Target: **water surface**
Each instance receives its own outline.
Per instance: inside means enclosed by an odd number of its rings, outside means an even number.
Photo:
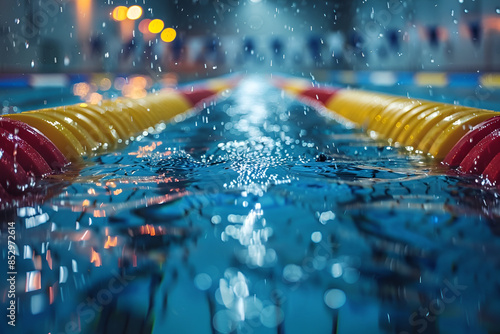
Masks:
[[[66,184],[59,179],[42,181],[57,193],[44,203],[5,212],[2,233],[2,257],[6,260],[8,221],[15,222],[18,252],[16,297],[18,307],[15,331],[22,333],[453,333],[490,333],[499,330],[499,287],[498,191],[477,187],[473,181],[445,175],[445,170],[419,156],[413,156],[368,138],[364,133],[284,94],[261,78],[249,78],[214,103],[159,127],[156,133],[137,139],[124,149],[92,159]],[[7,285],[2,288],[2,308],[8,304]],[[1,324],[2,332],[13,330],[4,319]],[[0,277],[5,283],[7,270],[1,270]]]

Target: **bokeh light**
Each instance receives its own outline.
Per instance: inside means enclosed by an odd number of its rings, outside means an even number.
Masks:
[[[146,88],[148,83],[148,81],[145,76],[137,76],[129,78],[129,81],[131,85],[141,88]]]
[[[112,15],[114,20],[117,21],[122,21],[126,19],[127,17],[128,8],[124,6],[117,6],[113,11]]]
[[[151,84],[148,80],[148,78],[144,76],[137,76],[129,78],[129,82],[124,85],[122,89],[122,95],[126,97],[133,98],[142,98],[146,96],[147,92],[146,88]]]
[[[345,292],[339,289],[331,289],[327,291],[326,291],[324,295],[324,301],[327,306],[333,309],[337,309],[343,306],[346,302],[347,298]]]
[[[149,33],[149,24],[151,23],[151,19],[143,19],[139,24],[138,28],[141,33],[145,34]]]
[[[114,88],[117,90],[122,90],[125,85],[127,82],[125,78],[123,77],[116,77],[114,81]]]
[[[86,101],[87,102],[91,104],[98,104],[103,100],[103,96],[100,94],[96,92],[90,94]]]
[[[112,83],[110,79],[108,78],[104,78],[100,80],[99,85],[99,89],[103,91],[107,91],[108,90],[112,87]]]
[[[129,8],[127,12],[127,18],[131,20],[136,20],[138,19],[142,16],[143,12],[142,8],[140,6],[136,5],[134,5]]]
[[[73,93],[75,96],[84,97],[90,92],[90,87],[87,83],[83,82],[79,82],[81,83],[76,83],[73,87]]]
[[[161,39],[165,42],[172,42],[176,37],[176,30],[172,28],[167,28],[161,32]]]
[[[164,26],[164,22],[160,19],[153,19],[149,24],[148,28],[151,33],[159,33],[163,30]]]

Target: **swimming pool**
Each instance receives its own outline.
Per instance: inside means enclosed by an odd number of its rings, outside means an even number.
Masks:
[[[473,180],[446,174],[448,170],[419,155],[404,152],[367,136],[363,131],[335,119],[328,113],[297,101],[259,76],[244,79],[233,91],[223,93],[217,101],[190,113],[181,115],[152,134],[138,138],[122,150],[90,158],[64,175],[42,180],[40,187],[54,190],[54,195],[47,201],[3,212],[2,236],[3,256],[7,257],[7,234],[14,229],[19,253],[16,264],[16,331],[27,333],[166,333],[364,333],[437,333],[494,332],[498,327],[499,304],[498,275],[498,189],[479,187]],[[8,285],[2,289],[2,305],[8,307]],[[2,269],[0,277],[5,282],[10,276]],[[12,330],[4,320],[2,329]]]

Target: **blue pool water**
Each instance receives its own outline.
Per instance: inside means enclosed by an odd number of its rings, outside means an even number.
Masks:
[[[420,156],[410,155],[369,138],[361,131],[334,119],[331,115],[298,102],[259,78],[250,78],[212,104],[158,127],[155,133],[137,139],[124,149],[97,157],[64,176],[42,181],[41,188],[54,190],[54,196],[44,202],[2,213],[2,256],[6,264],[8,222],[14,222],[18,251],[16,285],[16,328],[10,327],[5,319],[0,323],[1,333],[366,333],[493,333],[500,328],[499,256],[499,191],[478,187],[474,181],[446,175],[446,170]],[[7,309],[9,285],[2,284],[2,309]],[[1,269],[0,278],[4,283],[8,277],[7,269]]]

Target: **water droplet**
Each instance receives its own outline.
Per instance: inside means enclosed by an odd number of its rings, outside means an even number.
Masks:
[[[344,273],[343,278],[345,282],[349,284],[353,284],[358,281],[358,280],[360,276],[360,272],[355,268],[346,268],[344,271]]]
[[[324,295],[324,301],[327,306],[333,309],[337,309],[341,307],[345,304],[346,300],[346,296],[344,292],[344,291],[337,289],[332,289],[327,291]]]
[[[311,234],[311,239],[314,243],[318,243],[321,242],[322,238],[322,236],[321,232],[317,231]]]
[[[234,331],[239,321],[239,317],[234,311],[230,310],[221,310],[216,313],[213,318],[213,322],[214,328],[218,331],[222,333],[230,333]]]
[[[335,278],[340,278],[338,277],[342,276],[343,271],[342,266],[340,263],[335,263],[332,265],[331,272],[332,276]]]
[[[286,266],[285,266],[283,270],[283,276],[287,281],[292,282],[296,282],[300,281],[303,275],[303,273],[302,268],[294,264],[290,264]]]
[[[260,319],[262,323],[265,327],[272,328],[274,328],[278,326],[283,320],[284,316],[283,312],[280,307],[273,305],[272,305],[265,307],[261,312]]]
[[[203,291],[208,290],[212,284],[212,280],[210,276],[208,274],[204,273],[199,273],[194,279],[194,283],[197,288]]]

